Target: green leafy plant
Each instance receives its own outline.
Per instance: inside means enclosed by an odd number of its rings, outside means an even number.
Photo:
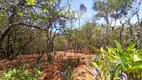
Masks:
[[[101,49],[101,53],[96,54],[92,63],[95,67],[97,72],[98,72],[98,76],[103,80],[105,79],[110,80],[115,80],[119,78],[124,79],[124,78],[129,79],[138,80],[142,79],[142,73],[140,72],[142,69],[142,58],[141,53],[142,55],[142,50],[139,50],[135,49],[136,43],[136,41],[133,42],[129,44],[129,45],[126,49],[122,49],[122,47],[119,42],[115,40],[114,43],[115,41],[116,48],[110,47],[106,48],[109,50],[105,51],[102,47]],[[98,71],[99,70],[101,71]]]
[[[28,5],[34,5],[35,0],[26,0]]]
[[[30,72],[27,68],[26,70],[26,66],[22,66],[24,67],[10,69],[5,69],[1,75],[0,76],[0,80],[38,80],[42,73],[39,71],[41,70],[35,69],[35,75],[34,75],[31,73]]]

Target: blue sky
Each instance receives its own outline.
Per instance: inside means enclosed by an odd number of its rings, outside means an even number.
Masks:
[[[86,21],[91,19],[95,13],[95,12],[92,8],[93,4],[93,0],[72,0],[72,8],[76,10],[79,10],[80,4],[84,4],[87,8],[87,10],[84,15],[82,19],[81,20],[81,24],[82,24]],[[78,26],[78,22],[77,23],[76,21],[75,26]]]
[[[85,21],[90,20],[92,20],[90,19],[94,16],[92,15],[95,15],[95,11],[92,9],[93,3],[94,0],[72,0],[72,9],[77,10],[79,10],[80,4],[84,4],[87,8],[87,10],[82,19],[81,20],[81,24],[85,23]],[[139,15],[140,13],[140,18],[142,18],[142,4],[140,8],[140,12]],[[131,21],[131,22],[135,23],[137,21],[135,16]],[[102,20],[100,21],[98,21],[98,23],[102,23],[105,21]],[[77,27],[78,26],[78,22],[75,22],[75,26]],[[116,23],[119,25],[119,22]]]
[[[76,10],[79,10],[80,4],[84,4],[87,8],[87,11],[84,17],[93,18],[91,17],[95,14],[95,10],[94,12],[92,8],[93,4],[93,0],[72,0],[72,8]]]

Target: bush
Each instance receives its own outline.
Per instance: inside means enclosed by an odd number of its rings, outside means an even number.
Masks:
[[[101,49],[101,53],[98,53],[98,54],[94,56],[94,58],[93,62],[92,62],[96,69],[98,75],[97,75],[98,77],[97,78],[101,77],[101,80],[105,79],[106,80],[111,80],[122,79],[129,80],[127,79],[134,80],[141,80],[142,78],[142,71],[141,73],[142,67],[142,50],[139,50],[135,49],[136,43],[137,42],[134,42],[130,43],[128,47],[124,50],[124,48],[123,50],[119,42],[118,41],[114,41],[116,46],[116,48],[110,47],[106,48],[109,50],[105,51],[104,51],[102,47]]]
[[[29,70],[25,69],[25,65],[24,67],[18,68],[8,69],[4,70],[4,71],[0,77],[0,80],[38,80],[42,73],[37,69],[34,69],[35,76],[34,74],[33,76],[32,72],[31,74]]]

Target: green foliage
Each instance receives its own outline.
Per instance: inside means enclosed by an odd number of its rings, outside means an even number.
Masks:
[[[67,48],[68,43],[66,38],[64,37],[66,36],[57,36],[56,38],[55,36],[54,43],[54,49],[59,51],[60,50],[65,50],[63,49]]]
[[[124,0],[108,0],[108,2],[111,8],[115,9],[117,11],[121,10],[122,6],[126,6],[131,7],[133,2],[135,1],[133,0],[126,0],[128,1]]]
[[[123,12],[128,6],[130,8],[131,7],[133,2],[135,1],[133,0],[126,0],[128,1],[124,0],[106,0],[108,1],[104,0],[98,0],[94,1],[93,9],[96,11],[98,11],[98,12],[97,16],[98,15],[101,17],[105,16],[107,14],[103,14],[105,13],[109,14],[115,12],[116,11],[117,12],[122,10],[123,8]]]
[[[34,5],[35,1],[36,0],[26,0],[28,5]]]
[[[43,51],[48,51],[49,48],[47,48],[48,44],[50,48],[50,46],[48,42],[53,42],[54,39],[56,35],[61,34],[64,32],[64,28],[68,26],[65,26],[67,21],[71,18],[75,12],[74,10],[70,10],[71,5],[71,1],[70,0],[64,3],[64,1],[60,0],[17,0],[12,1],[8,0],[8,1],[3,0],[1,1],[0,2],[0,46],[0,57],[3,58],[12,59],[19,55],[20,54],[39,53]],[[6,5],[6,3],[11,3],[8,5]],[[6,14],[11,14],[9,15]]]
[[[4,70],[2,74],[0,76],[0,80],[38,80],[42,73],[41,73],[39,69],[35,69],[35,75],[32,74],[29,70],[25,69],[25,66],[24,66],[20,68],[18,68],[8,69]]]
[[[129,44],[129,46],[124,50],[118,41],[115,40],[114,43],[115,41],[116,48],[110,47],[106,48],[109,50],[107,51],[103,51],[105,50],[101,49],[101,53],[97,53],[99,54],[95,56],[99,56],[99,59],[96,59],[96,57],[92,63],[94,66],[96,68],[101,70],[101,72],[98,72],[98,73],[102,80],[103,79],[112,80],[116,80],[118,78],[122,78],[124,77],[123,73],[124,75],[125,73],[129,80],[130,79],[134,79],[132,80],[141,79],[142,77],[141,72],[140,72],[142,69],[142,57],[140,56],[141,52],[140,51],[142,50],[137,50],[135,49],[136,43],[135,41]]]

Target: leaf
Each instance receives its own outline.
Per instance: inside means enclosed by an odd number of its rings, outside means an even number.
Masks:
[[[124,55],[120,52],[119,51],[118,55],[123,67],[125,68],[123,69],[128,69],[128,63]]]
[[[36,69],[35,69],[37,74],[38,74],[39,77],[42,73],[40,70]]]
[[[21,12],[18,13],[19,16],[23,16],[23,13]]]
[[[131,66],[138,66],[142,68],[142,60],[138,60],[140,61],[134,61],[134,64]]]
[[[4,18],[4,14],[0,13],[0,20],[3,16]]]
[[[134,61],[132,67],[131,66],[128,70],[128,72],[131,72],[132,70],[132,72],[137,70],[142,69],[142,60],[138,60],[140,61]]]
[[[107,53],[108,55],[106,56],[113,58],[113,53],[110,47],[109,49],[107,46],[108,52]]]
[[[66,13],[70,15],[71,13],[71,11],[66,11],[68,12]]]
[[[34,5],[35,1],[36,0],[26,0],[28,5]]]
[[[107,47],[109,53],[115,54],[116,53],[114,48],[111,47]]]
[[[108,52],[107,52],[109,57],[110,57],[114,59],[118,59],[118,56],[116,56],[116,50],[115,49],[110,47],[110,49],[108,46]]]
[[[101,56],[104,60],[104,54],[105,52],[103,48],[101,46]]]
[[[53,0],[53,2],[56,2],[56,0]]]
[[[99,54],[99,52],[96,48],[92,46],[92,48],[94,51],[95,52],[98,54]]]
[[[122,53],[122,47],[118,41],[114,40],[116,46],[120,53],[121,51]]]
[[[142,58],[142,49],[138,50],[137,49],[136,53],[141,60]]]
[[[47,11],[45,7],[43,11],[44,12],[46,12]]]
[[[136,41],[131,43],[130,43],[128,47],[126,49],[125,54],[129,55],[133,50],[136,45],[137,42]]]
[[[95,68],[99,68],[97,64],[94,62],[92,62],[92,63]]]
[[[139,55],[134,54],[133,58],[135,62],[136,61],[139,61],[141,59],[137,56]]]

